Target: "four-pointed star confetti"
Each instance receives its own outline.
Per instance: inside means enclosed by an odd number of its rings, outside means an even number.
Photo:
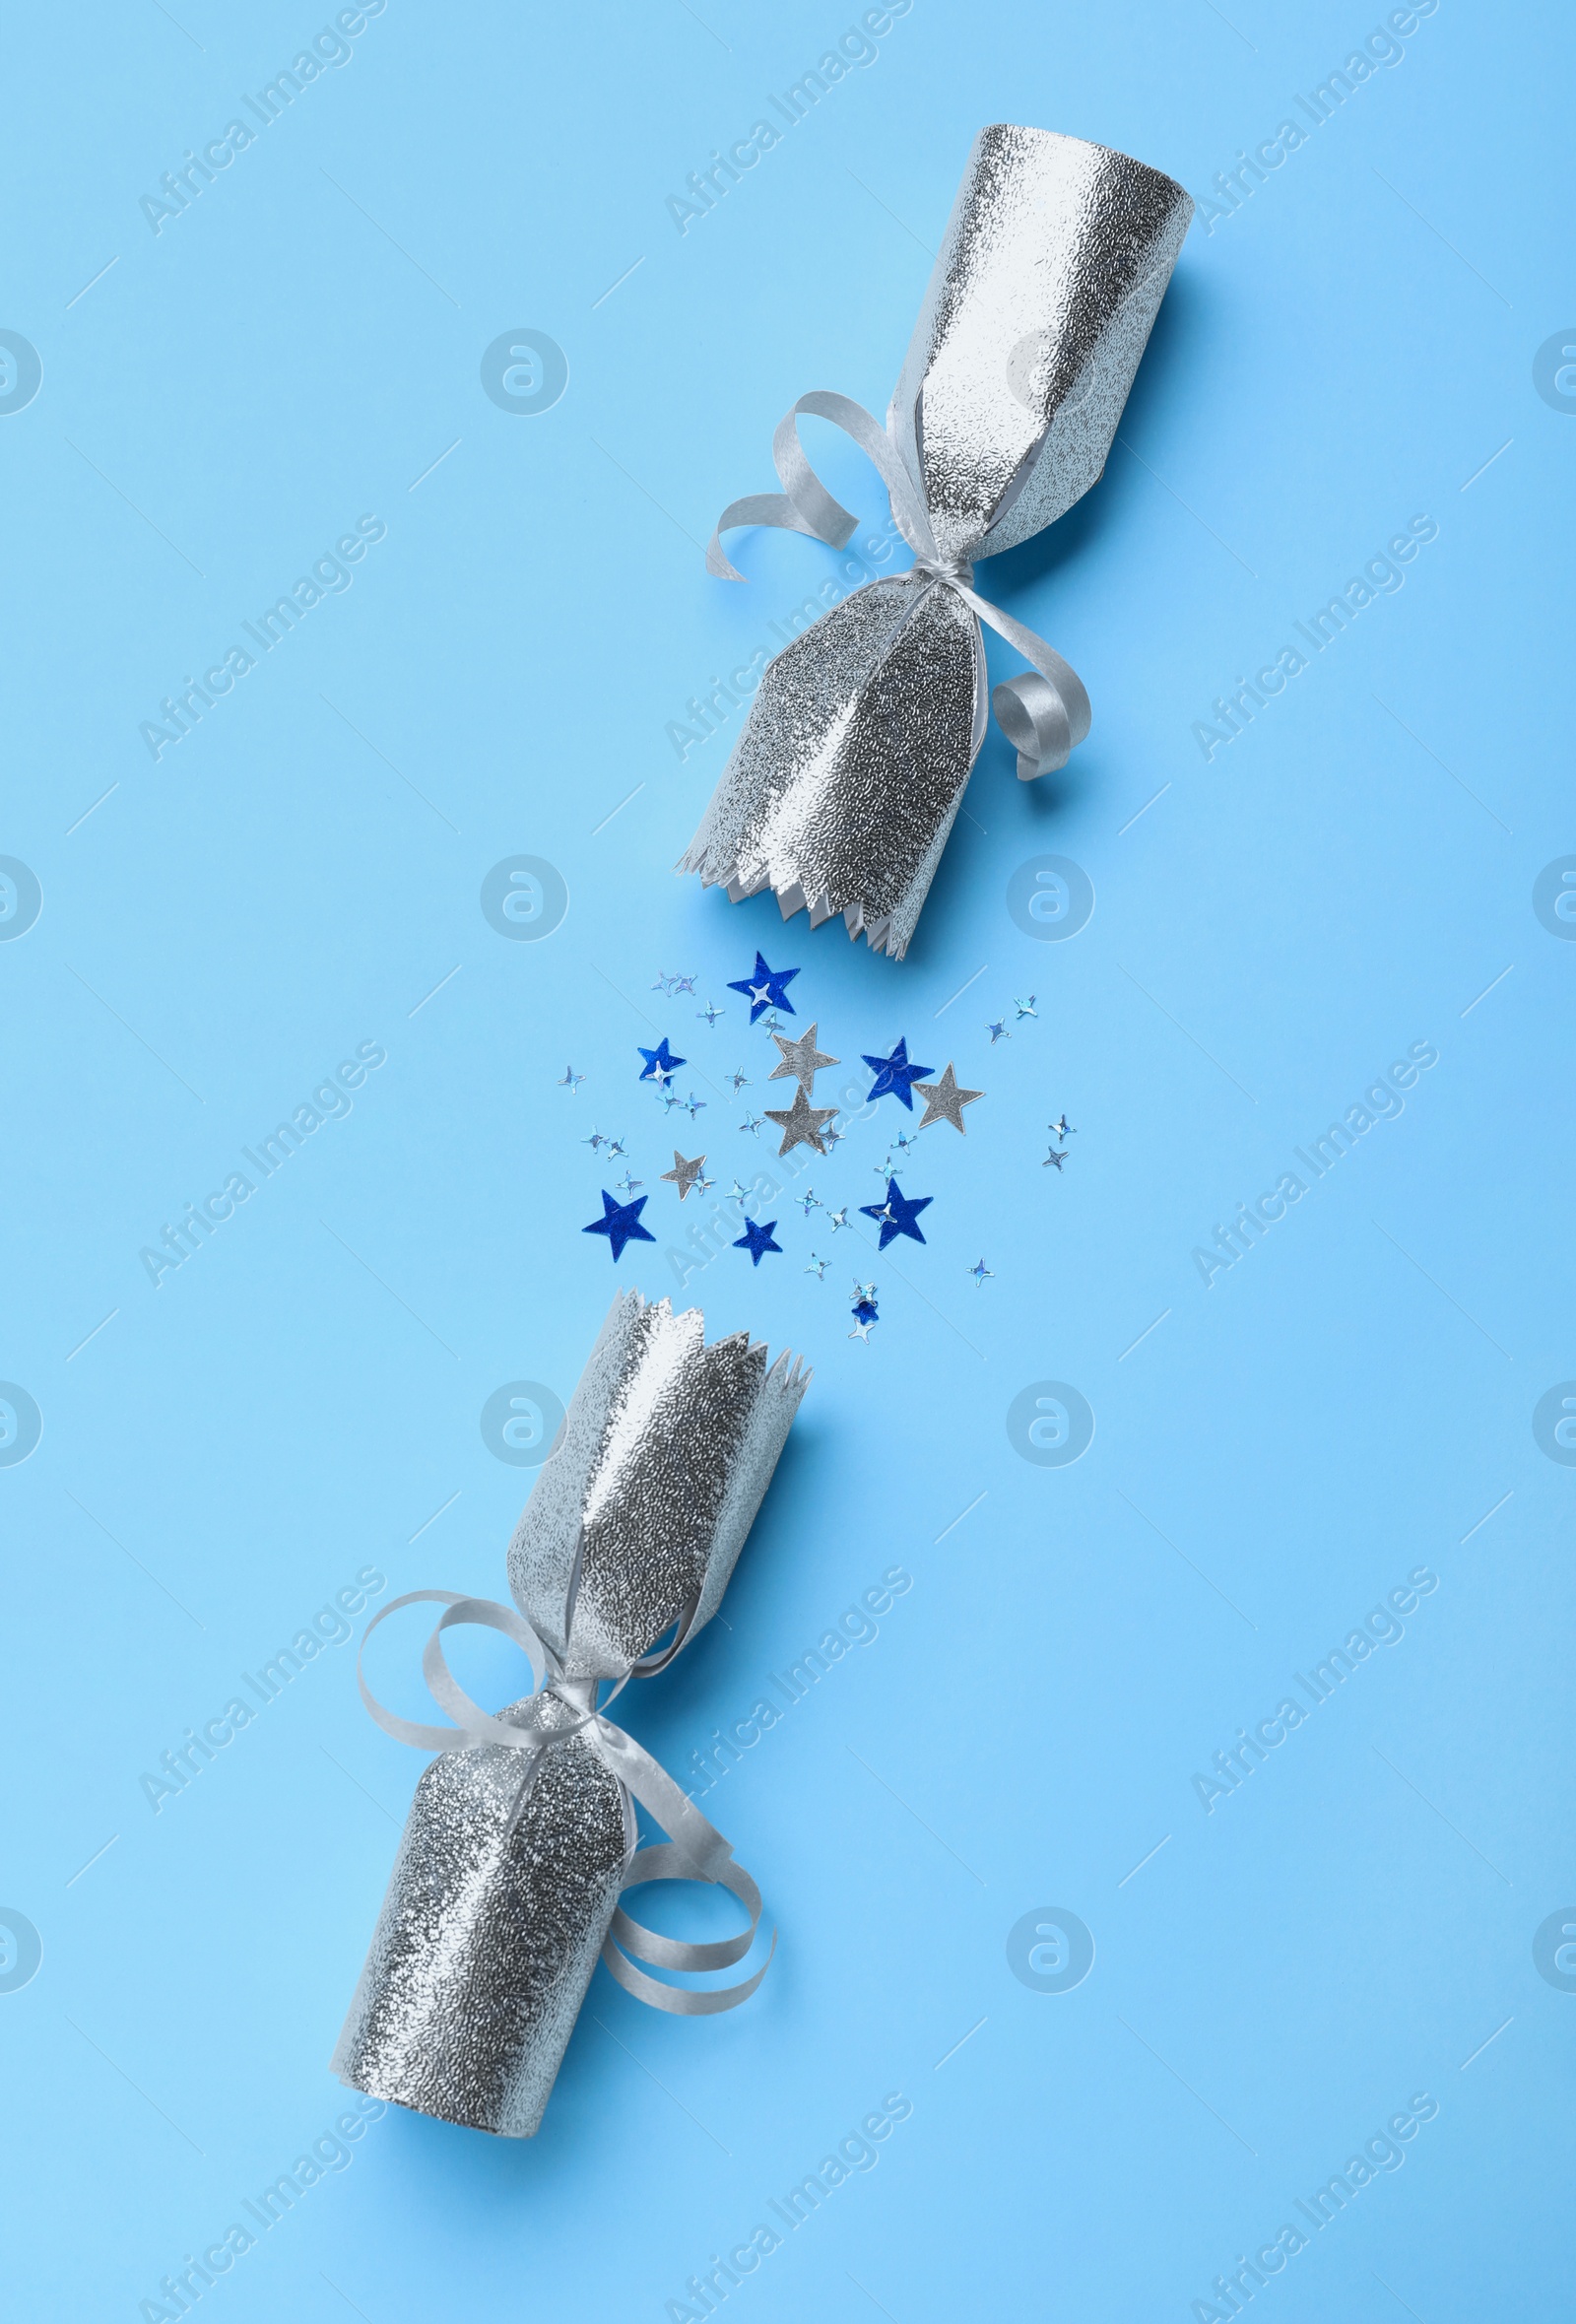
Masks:
[[[864,1055],[863,1062],[878,1076],[868,1096],[871,1101],[889,1094],[897,1096],[907,1111],[912,1111],[911,1088],[935,1069],[927,1065],[909,1063],[905,1038],[899,1038],[888,1058]]]
[[[905,1198],[894,1177],[888,1181],[886,1200],[883,1205],[860,1206],[862,1215],[869,1216],[880,1224],[880,1249],[885,1250],[890,1241],[900,1234],[923,1244],[926,1238],[916,1223],[919,1214],[934,1198]]]
[[[728,1077],[730,1085],[736,1095],[742,1087],[750,1086],[751,1078],[741,1070],[737,1069]]]
[[[807,1097],[813,1096],[816,1074],[840,1062],[837,1057],[819,1051],[817,1044],[818,1026],[813,1023],[805,1035],[794,1041],[774,1032],[772,1037],[780,1053],[780,1063],[771,1071],[770,1079],[795,1078]]]
[[[632,1239],[655,1240],[654,1235],[639,1223],[640,1214],[649,1198],[644,1196],[622,1205],[616,1202],[613,1195],[603,1189],[604,1217],[582,1228],[583,1232],[605,1235],[609,1238],[613,1260],[617,1263],[627,1243]]]
[[[752,1257],[753,1265],[757,1266],[762,1255],[769,1251],[781,1254],[781,1247],[773,1238],[773,1230],[776,1224],[774,1220],[764,1223],[747,1221],[744,1234],[731,1246],[748,1250]]]
[[[948,1121],[961,1134],[966,1134],[966,1126],[961,1117],[963,1107],[980,1099],[984,1092],[959,1088],[956,1082],[952,1065],[950,1061],[939,1081],[932,1084],[916,1084],[917,1092],[925,1100],[925,1113],[920,1125],[921,1130],[937,1121]]]
[[[607,1136],[594,1126],[591,1135],[580,1142],[588,1144],[594,1152],[608,1142]]]
[[[1014,996],[1014,1004],[1018,1020],[1026,1017],[1037,1018],[1035,1003],[1036,996],[1032,993],[1024,999]]]
[[[848,1226],[847,1206],[837,1211],[828,1213],[829,1224],[834,1231]]]
[[[786,986],[799,972],[797,967],[778,970],[771,969],[757,950],[754,976],[730,982],[728,987],[747,996],[751,1003],[751,1022],[753,1026],[766,1010],[779,1007],[795,1015],[793,1005],[786,997]]]
[[[760,1124],[760,1118],[747,1111],[746,1119],[739,1125],[740,1131],[754,1136],[758,1135]]]
[[[986,1029],[990,1032],[992,1045],[996,1044],[1000,1039],[1008,1039],[1012,1037],[1006,1026],[1005,1021],[998,1021],[988,1024]]]
[[[726,1013],[714,1003],[708,1002],[707,1006],[701,1011],[696,1013],[697,1018],[703,1019],[707,1023],[709,1028],[714,1029],[715,1025]]]
[[[784,1156],[801,1143],[809,1145],[819,1154],[824,1156],[826,1149],[821,1133],[824,1126],[834,1115],[836,1108],[818,1109],[811,1105],[803,1084],[796,1089],[792,1106],[788,1110],[765,1109],[765,1116],[781,1129],[783,1137],[778,1156]]]
[[[1067,1158],[1067,1149],[1058,1150],[1053,1146],[1041,1166],[1054,1166],[1060,1171]]]
[[[638,1052],[645,1061],[639,1080],[654,1080],[660,1089],[686,1061],[684,1057],[672,1055],[667,1038],[663,1036],[656,1049],[649,1049],[637,1044]]]
[[[688,1161],[675,1148],[673,1169],[661,1174],[663,1181],[677,1184],[680,1201],[685,1200],[691,1188],[702,1182],[701,1173],[705,1159],[702,1155]]]
[[[819,1282],[823,1280],[827,1261],[813,1253],[810,1263],[804,1272],[815,1274]]]
[[[1068,1123],[1064,1113],[1048,1125],[1053,1136],[1065,1140],[1070,1134],[1077,1134],[1074,1126]]]
[[[579,1085],[585,1081],[586,1075],[576,1074],[571,1065],[567,1065],[564,1076],[559,1079],[557,1086],[567,1087],[573,1095],[576,1091]]]
[[[968,1271],[975,1281],[977,1288],[983,1288],[983,1283],[987,1280],[993,1279],[993,1271],[989,1270],[981,1258],[974,1268]]]
[[[674,997],[685,994],[694,997],[695,975],[684,976],[675,975],[672,981],[672,990]]]
[[[796,1200],[800,1202],[804,1215],[807,1220],[812,1209],[819,1207],[824,1207],[813,1187],[806,1189]]]

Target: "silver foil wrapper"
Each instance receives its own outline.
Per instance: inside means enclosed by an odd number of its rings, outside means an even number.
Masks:
[[[1065,512],[1098,480],[1194,207],[1184,188],[1143,163],[1094,144],[1035,128],[996,125],[978,134],[885,426],[927,513],[940,562],[967,580],[972,562],[1023,542]],[[906,951],[985,732],[988,703],[983,638],[971,611],[943,574],[919,571],[872,582],[826,613],[768,666],[726,770],[681,866],[738,900],[770,888],[785,917],[806,908],[814,925],[840,913],[851,934],[897,958]]]
[[[535,2134],[616,1909],[636,1842],[630,1793],[581,1732],[545,1747],[526,1774],[520,1755],[495,1743],[440,1753],[421,1777],[367,1959],[331,2064],[358,2091],[500,2137]],[[624,1676],[671,1631],[653,1666],[672,1658],[716,1610],[810,1376],[740,1333],[705,1347],[703,1317],[626,1293],[618,1295],[570,1404],[561,1444],[542,1469],[508,1554],[514,1598],[559,1666],[550,1687],[498,1715],[548,1735],[592,1708],[598,1680]]]

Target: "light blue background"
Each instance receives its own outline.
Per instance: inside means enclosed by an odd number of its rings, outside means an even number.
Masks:
[[[309,9],[143,0],[13,24],[4,324],[41,352],[43,388],[0,427],[10,536],[4,852],[42,883],[41,917],[0,953],[7,1066],[2,1372],[38,1402],[42,1442],[1,1477],[11,1627],[4,1903],[41,1933],[42,1968],[1,2001],[18,2313],[131,2320],[348,2102],[327,2070],[419,1765],[360,1709],[349,1645],[328,1651],[158,1815],[138,1779],[356,1573],[492,1594],[530,1475],[492,1456],[478,1415],[510,1379],[570,1391],[617,1282],[672,1291],[674,1124],[725,1188],[769,1154],[738,1128],[773,1060],[727,987],[760,945],[840,1059],[893,1041],[989,1095],[903,1166],[929,1239],[886,1256],[780,1202],[781,1258],[727,1251],[687,1287],[709,1322],[804,1352],[818,1376],[718,1625],[627,1713],[675,1770],[892,1563],[914,1578],[887,1618],[705,1801],[766,1892],[779,1957],[755,2001],[714,2024],[659,2020],[598,1975],[539,2139],[512,2147],[393,2112],[209,2293],[203,2315],[415,2320],[514,2310],[651,2320],[890,2092],[913,2104],[880,2155],[731,2296],[740,2317],[1179,2319],[1416,2092],[1439,2102],[1406,2156],[1255,2297],[1281,2324],[1555,2312],[1564,2282],[1575,1999],[1537,1974],[1533,1931],[1576,1895],[1566,1775],[1572,1475],[1534,1443],[1533,1406],[1576,1370],[1567,1224],[1572,949],[1533,915],[1536,874],[1570,851],[1569,417],[1534,392],[1535,352],[1568,324],[1570,21],[1555,7],[1444,5],[1234,215],[1192,231],[1104,482],[1057,531],[980,576],[1083,672],[1096,726],[1065,776],[1021,787],[994,732],[906,963],[671,877],[728,748],[720,736],[678,761],[664,728],[832,568],[831,553],[791,538],[745,539],[748,590],[707,580],[697,548],[727,498],[768,486],[771,426],[816,385],[885,408],[973,132],[1015,118],[1105,141],[1173,172],[1199,197],[1383,21],[1378,5],[915,6],[713,212],[679,234],[665,200],[821,57],[857,12],[709,0],[549,12],[396,1],[187,212],[153,234],[138,203],[319,30]],[[337,595],[155,764],[137,728],[365,511],[388,529]],[[361,1040],[388,1050],[356,1101],[156,1291],[137,1256]],[[1205,1288],[1193,1250],[1416,1040],[1440,1061],[1248,1258]],[[1417,513],[1439,531],[1387,596],[1208,764],[1190,729]],[[1208,1815],[1191,1779],[1418,1564],[1440,1585],[1308,1725]],[[560,868],[571,903],[547,942],[504,943],[477,901],[490,866],[527,852]],[[1005,908],[1013,870],[1044,851],[1076,859],[1098,898],[1076,940],[1031,942]],[[1047,1377],[1080,1387],[1097,1429],[1076,1466],[1030,1466],[1007,1440],[1012,1398]],[[483,349],[525,326],[564,348],[568,392],[531,419],[483,396]],[[1059,1996],[1014,1978],[1008,1931],[1054,1904],[1094,1932],[1091,1974]],[[608,1265],[592,1126],[624,1138],[659,1239]],[[891,1101],[807,1179],[829,1206],[875,1200]],[[635,1071],[664,1031],[705,1112],[667,1120]],[[869,470],[818,428],[822,472],[871,528],[887,513]],[[847,1338],[855,1276],[881,1287],[871,1344]],[[415,1630],[379,1668],[414,1709]],[[1067,1108],[1072,1158],[1046,1169],[1046,1122]]]

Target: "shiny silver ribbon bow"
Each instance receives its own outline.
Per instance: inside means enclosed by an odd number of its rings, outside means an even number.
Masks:
[[[799,415],[823,417],[851,437],[869,456],[887,488],[893,517],[920,569],[952,589],[981,621],[1028,660],[1033,674],[997,684],[990,698],[997,721],[1018,754],[1018,776],[1024,781],[1061,768],[1091,728],[1088,693],[1072,668],[1044,639],[973,590],[973,564],[948,563],[938,552],[925,506],[891,438],[872,414],[854,400],[830,391],[815,391],[800,398],[773,432],[773,461],[783,492],[745,496],[724,508],[706,551],[706,569],[719,578],[745,580],[720,546],[724,530],[763,524],[797,532],[841,549],[860,521],[837,502],[818,478],[799,439]]]
[[[636,1848],[625,1865],[620,1894],[647,1881],[687,1878],[727,1888],[751,1916],[747,1930],[729,1939],[698,1943],[670,1939],[637,1923],[618,1906],[601,1957],[619,1984],[647,2005],[680,2016],[711,2015],[736,2007],[753,1995],[770,1965],[776,1935],[765,1962],[748,1978],[726,1987],[702,1989],[672,1987],[645,1974],[635,1961],[682,1971],[708,1971],[732,1966],[750,1953],[763,1904],[755,1882],[733,1858],[730,1844],[641,1745],[603,1714],[596,1701],[601,1678],[565,1678],[558,1658],[520,1612],[495,1601],[439,1590],[417,1590],[395,1599],[368,1623],[358,1657],[358,1683],[363,1703],[375,1722],[394,1739],[424,1750],[451,1753],[494,1744],[521,1754],[524,1761],[515,1819],[522,1814],[544,1752],[578,1733],[607,1768],[670,1834],[669,1842]],[[533,1732],[488,1713],[457,1684],[440,1645],[444,1630],[463,1624],[490,1627],[511,1640],[526,1656],[533,1674],[533,1695],[552,1694],[572,1713],[568,1723]],[[456,1722],[449,1727],[405,1720],[379,1703],[366,1686],[361,1660],[372,1631],[394,1612],[418,1602],[439,1603],[444,1609],[423,1648],[422,1669],[433,1700]],[[616,1679],[610,1702],[630,1679],[664,1669],[686,1642],[695,1608],[690,1608],[667,1647],[641,1658]]]

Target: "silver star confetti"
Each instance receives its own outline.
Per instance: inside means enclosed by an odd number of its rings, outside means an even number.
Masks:
[[[1060,1171],[1067,1158],[1067,1149],[1058,1150],[1054,1146],[1049,1152],[1041,1166],[1054,1166]]]
[[[584,1074],[576,1074],[571,1065],[567,1065],[564,1076],[561,1076],[557,1086],[567,1087],[573,1095],[586,1078]]]
[[[1032,993],[1024,999],[1014,996],[1014,1004],[1018,1019],[1030,1018],[1038,1018],[1035,1003],[1036,996]]]
[[[770,1079],[795,1078],[807,1098],[813,1097],[815,1078],[819,1071],[832,1067],[841,1062],[837,1057],[819,1051],[816,1045],[818,1027],[814,1023],[800,1039],[790,1039],[775,1031],[772,1036],[780,1053],[780,1062],[772,1071]]]
[[[948,1121],[961,1134],[966,1134],[966,1127],[961,1117],[963,1108],[979,1099],[985,1094],[981,1091],[962,1089],[957,1084],[951,1060],[937,1083],[914,1085],[919,1095],[925,1098],[926,1110],[920,1125],[921,1130],[937,1121]]]
[[[1000,1039],[1007,1039],[1012,1037],[1005,1025],[1005,1021],[997,1021],[992,1023],[988,1023],[986,1029],[990,1032],[992,1045],[996,1044]]]
[[[811,1263],[806,1267],[805,1272],[814,1274],[819,1281],[823,1280],[827,1261],[813,1253]]]
[[[836,1108],[817,1109],[811,1105],[803,1083],[796,1090],[792,1106],[787,1110],[765,1109],[765,1116],[781,1129],[783,1137],[778,1156],[784,1156],[801,1143],[811,1146],[818,1154],[824,1155],[826,1151],[821,1132],[825,1124],[833,1118]]]
[[[688,1194],[700,1180],[700,1175],[705,1159],[704,1155],[687,1161],[679,1151],[674,1149],[674,1168],[662,1174],[662,1181],[676,1183],[681,1202],[687,1198]]]
[[[1076,1134],[1074,1127],[1068,1123],[1064,1112],[1059,1118],[1051,1122],[1048,1126],[1054,1137],[1064,1140],[1072,1134]]]
[[[983,1288],[983,1283],[987,1280],[994,1279],[994,1271],[988,1270],[982,1257],[973,1269],[968,1271],[975,1281],[977,1288]]]

